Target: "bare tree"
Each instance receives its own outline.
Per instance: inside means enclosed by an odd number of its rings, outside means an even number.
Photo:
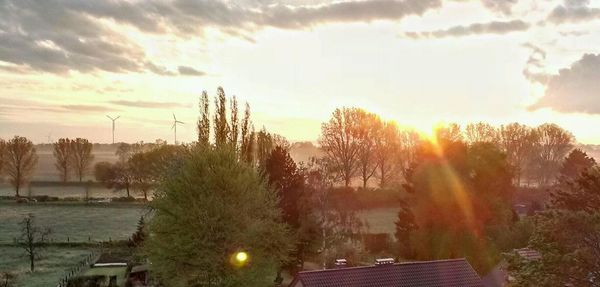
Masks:
[[[398,127],[396,126],[394,122],[386,122],[382,124],[380,136],[375,138],[375,158],[377,162],[377,172],[375,176],[379,179],[379,187],[382,188],[386,187],[396,172],[398,165],[396,159],[400,150],[400,140]]]
[[[554,178],[560,168],[560,164],[565,157],[573,148],[575,139],[572,134],[555,124],[544,124],[536,128],[536,130],[539,136],[538,140],[539,140],[540,171],[540,184],[544,185],[548,184],[550,180]]]
[[[406,181],[410,169],[413,164],[416,160],[418,148],[422,141],[419,133],[414,130],[404,129],[399,132],[400,148],[399,152],[397,156],[400,172]]]
[[[75,172],[78,177],[80,183],[81,182],[88,171],[94,158],[92,153],[93,145],[86,139],[81,138],[77,138],[71,142],[72,158],[72,165]]]
[[[71,168],[72,156],[71,141],[67,138],[62,138],[53,144],[53,154],[56,160],[55,165],[56,169],[59,171],[59,175],[62,182],[67,182],[69,178],[69,172]]]
[[[8,272],[0,272],[0,287],[13,287],[14,285],[13,279],[14,280],[16,276],[12,273]]]
[[[207,92],[203,91],[201,96],[199,105],[200,111],[200,118],[197,125],[198,131],[198,142],[199,144],[208,146],[210,138],[210,122],[209,105],[209,101]]]
[[[359,163],[358,158],[360,150],[360,140],[356,128],[356,116],[359,110],[355,108],[345,108],[341,109],[337,109],[333,112],[332,117],[327,123],[323,123],[321,129],[321,135],[319,143],[326,156],[327,160],[333,164],[335,169],[343,180],[346,187],[350,186],[350,184],[356,172]]]
[[[436,139],[439,142],[455,142],[462,141],[463,137],[460,125],[459,125],[455,123],[451,123],[445,126],[439,127],[435,130]]]
[[[43,229],[36,226],[34,221],[34,217],[31,213],[20,222],[21,228],[21,235],[17,242],[17,244],[25,250],[25,253],[28,258],[30,262],[30,271],[33,272],[35,271],[35,261],[39,259],[43,248],[47,242],[47,236],[51,233],[50,229],[46,228]]]
[[[515,180],[517,185],[521,185],[522,177],[535,148],[536,136],[535,132],[529,127],[516,123],[512,123],[505,126],[501,126],[498,133],[499,135],[499,146],[505,153],[509,162],[515,168]]]
[[[499,138],[497,130],[489,124],[481,122],[477,123],[471,123],[465,126],[465,135],[467,142],[471,144],[476,143],[483,142],[492,143],[496,144],[498,142]]]
[[[8,174],[10,182],[15,188],[16,197],[19,197],[20,188],[30,180],[33,172],[37,164],[38,158],[35,147],[31,141],[24,137],[16,136],[7,142],[5,154],[6,158],[6,173]]]
[[[6,149],[6,143],[4,140],[0,139],[0,180],[1,182],[4,167],[5,165],[6,157],[5,153]]]
[[[376,149],[376,139],[381,137],[382,123],[379,117],[374,114],[362,110],[358,110],[356,123],[357,135],[359,139],[358,166],[359,173],[363,184],[363,189],[366,189],[369,180],[376,172],[378,165]]]

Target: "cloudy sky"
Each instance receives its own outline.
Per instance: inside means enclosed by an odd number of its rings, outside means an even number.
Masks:
[[[497,125],[517,121],[531,125],[554,122],[572,131],[581,143],[600,143],[600,1],[572,0],[364,0],[331,1],[327,0],[182,0],[162,1],[0,0],[0,139],[19,134],[40,142],[61,137],[86,137],[99,142],[110,142],[110,122],[105,115],[118,116],[116,141],[153,141],[159,137],[172,141],[172,112],[185,124],[178,128],[178,138],[188,142],[194,139],[198,97],[203,89],[213,96],[217,86],[223,86],[226,92],[251,105],[255,125],[281,134],[292,140],[317,140],[320,125],[337,106],[360,106],[402,124],[426,131],[437,123],[483,121]]]

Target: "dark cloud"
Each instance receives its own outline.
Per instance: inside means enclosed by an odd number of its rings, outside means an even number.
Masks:
[[[191,67],[185,66],[179,66],[178,69],[178,71],[180,75],[193,76],[202,76],[206,75],[206,73],[202,71],[197,70]]]
[[[147,108],[178,108],[183,107],[188,108],[191,106],[190,104],[173,102],[164,102],[142,101],[136,101],[120,100],[116,100],[114,101],[110,101],[111,104],[130,107]]]
[[[457,37],[481,34],[505,34],[513,32],[529,30],[530,24],[520,20],[513,20],[511,21],[496,21],[484,23],[476,23],[465,26],[454,26],[447,29],[443,29],[431,31],[417,32],[406,32],[405,35],[411,38],[434,38],[453,37]]]
[[[533,110],[547,107],[559,112],[600,114],[600,102],[599,98],[600,84],[600,54],[585,54],[581,59],[576,62],[569,68],[561,69],[557,75],[549,76],[544,96],[536,103],[529,108]]]
[[[251,40],[251,33],[265,27],[273,27],[289,29],[302,29],[321,24],[336,22],[366,22],[378,20],[398,20],[411,15],[420,15],[431,9],[441,7],[441,0],[355,0],[312,5],[292,5],[263,1],[246,1],[241,4],[226,0],[115,1],[44,0],[40,1],[0,0],[0,60],[15,65],[9,69],[24,69],[54,73],[107,71],[120,73],[149,71],[160,75],[175,76],[176,72],[149,62],[143,49],[118,31],[104,24],[106,20],[134,27],[145,33],[164,34],[174,34],[182,37],[201,36],[205,28],[215,28],[226,33]],[[180,74],[198,74],[185,67]]]
[[[564,0],[563,4],[559,5],[553,9],[548,18],[549,21],[556,24],[565,23],[571,22],[571,23],[587,21],[600,18],[600,8],[589,7],[590,1],[588,0]]]

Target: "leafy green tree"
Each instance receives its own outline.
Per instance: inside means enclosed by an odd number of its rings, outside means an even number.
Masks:
[[[503,154],[491,143],[480,143],[469,146],[460,141],[447,140],[438,140],[439,144],[429,143],[422,146],[416,163],[408,179],[410,213],[404,205],[398,217],[398,231],[400,240],[411,247],[409,254],[414,254],[414,259],[425,260],[466,257],[477,270],[484,272],[496,264],[500,254],[494,244],[496,234],[490,231],[498,227],[507,226],[512,223],[511,201],[512,197],[511,170]],[[413,215],[415,224],[409,222]]]
[[[19,192],[21,187],[27,183],[31,179],[33,172],[37,166],[38,158],[35,147],[31,141],[24,137],[16,136],[7,142],[5,150],[6,166],[5,168],[11,184],[15,189],[15,193],[18,198],[20,196]]]
[[[275,192],[267,188],[267,184],[255,169],[238,160],[236,153],[229,149],[218,148],[212,149],[194,150],[176,166],[172,172],[164,178],[151,205],[155,213],[149,224],[149,234],[144,246],[152,264],[151,269],[166,286],[267,286],[273,279],[268,277],[278,268],[279,263],[284,260],[291,249],[288,230],[281,220]],[[232,256],[239,251],[246,251],[250,258],[243,266],[232,260]]]
[[[219,147],[223,147],[227,144],[229,136],[229,126],[227,122],[226,107],[226,96],[224,91],[222,87],[218,87],[217,91],[217,95],[215,98],[215,103],[214,128],[215,146]]]
[[[241,124],[241,140],[240,149],[241,159],[252,165],[254,162],[254,151],[255,135],[254,128],[251,122],[250,117],[250,107],[248,103],[246,103],[246,109],[245,107],[244,117]]]
[[[600,281],[595,279],[600,277],[600,218],[600,171],[595,167],[582,172],[578,178],[564,181],[552,192],[550,206],[546,211],[538,212],[534,218],[533,234],[529,242],[529,246],[541,254],[541,260],[529,261],[525,260],[513,254],[507,256],[509,260],[509,270],[519,286],[600,286]]]
[[[594,158],[590,157],[584,152],[580,149],[573,149],[569,154],[564,160],[561,167],[560,171],[560,175],[568,178],[573,179],[577,178],[582,172],[589,169],[596,165]]]
[[[53,154],[56,160],[55,164],[55,168],[59,171],[60,178],[62,182],[67,182],[69,178],[69,172],[71,169],[71,165],[73,153],[71,147],[71,141],[67,138],[62,138],[53,144]]]

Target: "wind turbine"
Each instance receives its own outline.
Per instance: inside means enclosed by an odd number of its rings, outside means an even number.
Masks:
[[[177,128],[177,124],[184,124],[184,122],[178,121],[176,118],[175,114],[173,112],[173,117],[174,121],[173,124],[172,129],[174,129],[174,143],[176,146],[177,142],[177,134],[176,136]]]
[[[119,116],[118,116],[114,118],[108,115],[105,116],[108,117],[112,122],[112,142],[114,145],[114,139],[115,125],[115,121],[121,117]]]

